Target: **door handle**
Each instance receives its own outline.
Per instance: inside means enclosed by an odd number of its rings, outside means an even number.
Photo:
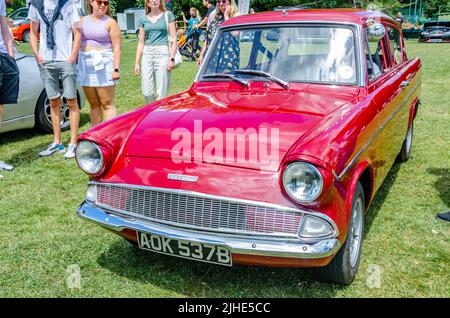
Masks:
[[[410,82],[406,80],[404,81],[402,81],[400,85],[400,87],[405,87],[409,86]]]

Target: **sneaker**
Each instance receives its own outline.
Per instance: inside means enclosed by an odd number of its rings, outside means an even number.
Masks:
[[[436,216],[437,219],[443,221],[450,222],[450,211],[446,212],[438,213]]]
[[[75,152],[76,144],[70,144],[69,143],[68,148],[65,154],[64,153],[64,158],[67,159],[74,158],[75,156]]]
[[[65,151],[65,149],[64,145],[60,144],[56,144],[54,141],[51,145],[49,145],[47,149],[39,153],[39,156],[42,157],[50,156],[56,153],[61,153]]]
[[[13,166],[7,164],[3,161],[0,161],[0,170],[12,171],[14,169]]]

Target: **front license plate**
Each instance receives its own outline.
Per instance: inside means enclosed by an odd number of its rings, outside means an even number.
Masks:
[[[138,242],[139,248],[159,253],[205,262],[228,266],[232,266],[232,259],[230,251],[226,247],[221,246],[205,244],[168,238],[163,236],[147,233],[137,231]]]
[[[430,42],[437,43],[443,42],[442,41],[442,39],[430,39]]]

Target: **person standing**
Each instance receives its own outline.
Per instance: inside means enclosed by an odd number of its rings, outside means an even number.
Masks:
[[[175,20],[173,13],[166,10],[164,0],[146,0],[145,5],[145,15],[140,19],[139,40],[136,53],[135,64],[135,75],[140,77],[142,68],[142,93],[147,103],[163,98],[167,96],[170,79],[170,73],[174,66],[175,56],[177,48]],[[155,93],[155,85],[156,87],[156,96]]]
[[[220,25],[225,21],[231,18],[236,17],[240,15],[235,0],[218,0],[216,3],[216,10],[211,14],[213,15],[211,24],[207,30],[206,37],[206,42],[203,46],[200,56],[197,62],[198,66],[200,66],[202,62],[208,47]],[[234,49],[238,49],[236,46],[236,39],[230,38],[226,39],[232,51],[236,51]],[[232,61],[235,54],[230,54],[230,63],[236,63]]]
[[[78,79],[83,89],[90,106],[90,118],[92,126],[96,126],[102,122],[111,119],[117,115],[115,103],[115,88],[116,82],[120,77],[121,47],[121,30],[117,23],[111,16],[108,0],[89,0],[88,11],[91,14],[81,19],[81,28],[82,42],[78,60]]]
[[[204,25],[206,24],[208,29],[212,21],[213,13],[216,8],[215,7],[211,2],[211,0],[203,0],[202,3],[207,9],[207,12],[205,17],[200,23],[195,26],[195,28],[199,29]]]
[[[4,104],[17,104],[19,89],[19,70],[15,61],[15,54],[14,41],[8,25],[6,14],[6,5],[5,0],[0,0],[0,128],[4,110]],[[13,170],[13,166],[7,164],[3,161],[0,161],[0,170],[5,170],[9,171]]]
[[[30,5],[28,18],[31,22],[30,44],[39,68],[41,78],[44,84],[47,95],[50,100],[52,125],[54,137],[53,143],[49,145],[47,149],[38,154],[42,157],[59,153],[65,152],[64,158],[74,158],[80,114],[77,98],[76,79],[76,61],[81,43],[80,18],[73,0],[32,0]],[[59,83],[61,78],[63,89],[63,94],[66,99],[69,110],[70,128],[71,134],[70,141],[67,151],[61,141],[61,95]],[[38,34],[40,28],[39,39],[40,43],[38,51]]]
[[[200,22],[200,18],[199,18],[197,9],[195,7],[191,7],[190,10],[190,18],[191,19],[187,20],[183,12],[182,15],[184,23],[187,23],[188,27],[187,32],[189,38],[190,38],[192,50],[191,52],[190,61],[195,61],[196,59],[197,51],[200,49],[199,44],[200,31],[197,26]]]
[[[402,27],[404,21],[402,15],[402,14],[403,13],[399,12],[398,11],[397,16],[395,19],[400,25]]]

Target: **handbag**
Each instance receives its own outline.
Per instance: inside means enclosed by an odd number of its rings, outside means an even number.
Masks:
[[[171,38],[169,28],[169,23],[168,12],[165,12],[165,18],[167,30],[168,39],[169,47],[169,53],[170,51],[171,44],[175,41]],[[174,60],[174,68],[178,67],[182,62],[182,57],[178,49],[178,46],[177,46],[175,55]]]

